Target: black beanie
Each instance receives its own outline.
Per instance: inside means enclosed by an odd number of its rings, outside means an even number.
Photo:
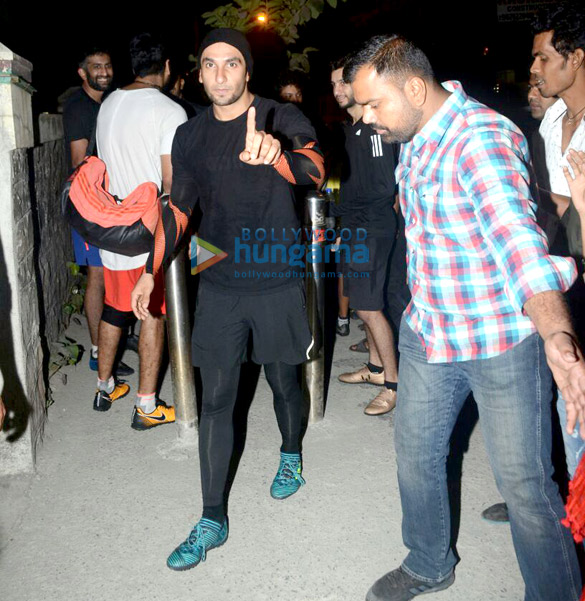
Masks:
[[[219,28],[213,30],[205,36],[199,49],[198,56],[199,67],[201,64],[201,57],[204,50],[212,44],[223,42],[234,47],[241,52],[244,58],[247,71],[250,76],[252,75],[253,65],[253,60],[250,46],[244,34],[236,30],[229,28]]]

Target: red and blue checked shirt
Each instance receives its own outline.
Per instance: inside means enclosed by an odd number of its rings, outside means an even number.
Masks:
[[[545,235],[535,222],[535,207],[529,188],[529,152],[525,137],[509,120],[466,95],[460,83],[454,81],[443,84],[451,94],[441,107],[408,144],[403,145],[396,173],[400,188],[400,200],[405,219],[408,248],[408,281],[413,298],[405,313],[406,321],[423,342],[429,363],[452,362],[487,358],[503,353],[536,331],[532,322],[523,312],[523,306],[534,294],[551,290],[566,291],[577,277],[573,259],[550,256]]]

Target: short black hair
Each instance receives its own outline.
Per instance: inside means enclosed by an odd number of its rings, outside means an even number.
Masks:
[[[417,76],[430,81],[435,78],[431,64],[423,51],[411,42],[399,35],[393,34],[373,37],[361,49],[349,56],[344,67],[343,76],[345,81],[350,83],[354,80],[358,70],[364,66],[372,66],[379,75],[395,79],[401,86],[409,76]]]
[[[348,59],[348,55],[344,55],[341,57],[339,57],[335,59],[330,62],[330,71],[333,71],[344,68],[346,63]]]
[[[135,76],[140,77],[144,77],[150,75],[158,75],[164,71],[166,61],[169,57],[166,48],[160,39],[149,33],[141,33],[131,40],[129,49],[132,69]]]
[[[78,68],[86,69],[87,65],[87,61],[90,56],[99,55],[106,55],[111,57],[111,53],[106,47],[102,46],[91,46],[83,49],[78,57]]]
[[[553,6],[540,12],[534,20],[532,24],[532,30],[534,35],[549,31],[553,31],[552,40],[552,44],[556,51],[564,57],[567,58],[569,54],[580,48],[585,50],[585,9],[581,3],[571,2],[564,2]]]
[[[281,72],[277,80],[276,91],[279,92],[285,87],[289,85],[293,85],[297,87],[302,93],[306,85],[306,80],[305,75],[301,72],[297,70],[285,70],[287,71]]]

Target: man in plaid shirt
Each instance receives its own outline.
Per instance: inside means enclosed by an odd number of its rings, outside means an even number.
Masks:
[[[364,118],[386,141],[404,143],[396,173],[405,220],[408,249],[408,280],[413,298],[404,315],[400,335],[401,358],[395,434],[399,484],[403,514],[403,539],[410,552],[400,567],[379,579],[368,592],[367,601],[406,601],[420,594],[442,590],[453,584],[456,559],[451,540],[446,465],[451,433],[466,398],[472,392],[477,402],[484,438],[499,489],[508,505],[514,545],[526,588],[526,601],[578,600],[581,582],[575,551],[569,531],[559,526],[564,510],[557,486],[552,480],[551,425],[552,373],[567,402],[568,428],[572,431],[578,422],[585,438],[585,363],[575,338],[562,294],[577,277],[573,260],[548,255],[547,240],[535,221],[535,205],[530,194],[529,155],[526,139],[510,121],[466,95],[459,82],[437,83],[425,53],[398,35],[374,37],[348,62],[343,77],[351,83],[357,103],[364,105]]]

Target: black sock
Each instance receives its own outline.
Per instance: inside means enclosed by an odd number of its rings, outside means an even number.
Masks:
[[[224,506],[225,505],[221,504],[216,506],[203,506],[203,512],[202,517],[216,522],[221,525],[225,522],[225,511]]]
[[[384,384],[385,388],[391,390],[397,391],[397,384],[396,382],[386,381],[385,379]]]
[[[299,454],[300,456],[300,445],[298,444],[291,444],[287,445],[283,442],[282,446],[281,444],[280,450],[282,453],[291,454]]]
[[[377,374],[383,373],[384,370],[382,366],[377,366],[373,364],[369,362],[368,361],[367,366],[370,372]]]

